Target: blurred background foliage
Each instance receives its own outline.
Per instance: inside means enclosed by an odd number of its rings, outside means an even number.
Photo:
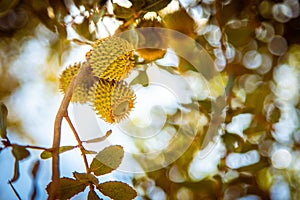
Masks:
[[[191,172],[192,168],[202,169],[199,163],[193,164],[196,155],[200,148],[208,123],[199,131],[188,150],[177,160],[167,167],[140,175],[134,176],[133,183],[141,199],[282,199],[300,199],[300,149],[299,109],[300,33],[299,1],[295,0],[274,1],[268,0],[252,0],[248,1],[230,0],[204,0],[200,1],[184,0],[139,0],[119,1],[87,0],[61,1],[45,0],[41,1],[25,0],[1,0],[0,8],[0,100],[4,102],[23,84],[9,70],[12,62],[22,53],[21,48],[25,41],[36,36],[37,27],[42,26],[52,32],[48,58],[45,62],[44,77],[51,84],[55,85],[57,81],[57,73],[61,68],[63,56],[67,56],[72,44],[82,41],[90,41],[137,27],[163,27],[181,32],[194,39],[204,47],[214,60],[216,69],[226,80],[226,118],[222,125],[221,146],[216,167],[207,174],[198,176]],[[132,84],[139,83],[147,87],[148,78],[145,72],[147,63],[154,62],[164,56],[166,52],[160,49],[140,49],[137,54],[144,59],[138,70],[139,74]],[[168,68],[160,67],[175,74],[179,73],[184,74],[189,71],[198,71],[186,60],[180,58],[178,67]],[[212,100],[208,98],[198,102],[205,117],[210,121]],[[22,126],[22,118],[9,118],[8,127],[18,133],[24,133]],[[46,64],[52,59],[57,59],[57,67]],[[105,28],[107,23],[114,23],[115,30]],[[70,37],[70,31],[75,31],[76,37]],[[162,44],[166,41],[160,40],[159,35],[155,39]],[[168,120],[176,119],[176,115],[169,116]],[[12,112],[18,113],[18,109]]]

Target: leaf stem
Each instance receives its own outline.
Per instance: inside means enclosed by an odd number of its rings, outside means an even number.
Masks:
[[[29,145],[26,145],[22,147],[33,149],[40,150],[45,150],[43,151],[48,150],[50,150],[48,148],[36,146]],[[19,146],[21,146],[20,144]]]
[[[82,141],[81,141],[79,136],[77,132],[70,119],[67,110],[65,113],[64,119],[65,118],[69,125],[77,141],[78,145],[78,146],[80,150],[81,151],[85,166],[87,174],[88,173],[90,172],[89,168],[88,163],[85,152],[85,149],[82,144]]]

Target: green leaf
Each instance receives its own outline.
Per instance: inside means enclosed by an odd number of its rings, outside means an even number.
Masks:
[[[94,190],[90,190],[88,194],[88,200],[100,200],[99,196],[98,196]]]
[[[60,178],[60,200],[70,199],[72,197],[79,193],[84,191],[84,189],[89,185],[80,181],[69,178]],[[52,191],[52,182],[47,186],[46,190],[48,194]]]
[[[99,183],[97,178],[93,175],[88,173],[83,173],[73,172],[74,179],[75,178],[77,178],[75,179],[84,183],[88,184],[92,183],[96,185]]]
[[[84,6],[86,10],[90,10],[96,7],[99,8],[105,7],[104,6],[108,0],[75,0],[73,1],[78,8],[81,6]]]
[[[267,121],[269,121],[270,123],[274,123],[273,124],[278,122],[280,118],[281,114],[280,109],[277,107],[275,107],[268,112],[266,114]]]
[[[51,62],[51,59],[58,58],[58,61],[61,66],[62,60],[62,54],[68,50],[69,48],[70,50],[70,41],[66,39],[66,32],[63,30],[62,29],[59,33],[59,35],[60,37],[53,41],[52,42],[50,46],[50,51],[48,56],[47,59],[48,62]],[[47,78],[48,79],[52,80],[51,75],[51,73],[50,72]],[[57,81],[56,78],[55,80]]]
[[[4,103],[1,102],[0,104],[1,108],[0,117],[0,134],[1,138],[6,139],[7,137],[7,129],[6,131],[7,125],[7,120],[8,110]]]
[[[31,174],[34,180],[35,178],[36,180],[38,170],[39,170],[40,165],[40,161],[38,160],[34,162],[31,172]]]
[[[132,3],[132,7],[134,7],[136,11],[140,11],[146,4],[145,0],[128,0]]]
[[[236,46],[241,46],[246,44],[251,40],[254,30],[254,25],[253,27],[250,23],[248,26],[241,27],[236,29],[230,28],[232,27],[227,27],[225,30],[226,35],[228,38],[228,42],[233,45]]]
[[[196,26],[194,21],[186,11],[187,10],[182,9],[169,14],[168,13],[165,17],[164,15],[163,21],[164,27],[167,28],[175,30],[183,33],[189,36],[194,36],[194,27]]]
[[[106,7],[102,7],[99,11],[97,11],[92,15],[92,19],[95,24],[97,24],[100,19],[103,18],[103,17],[106,13]]]
[[[17,159],[16,160],[20,161],[18,160],[22,160],[30,156],[30,152],[26,149],[26,147],[21,146],[14,144],[12,146],[12,152],[13,156]]]
[[[44,151],[40,154],[41,159],[42,158],[43,159],[47,159],[52,157],[52,152],[50,150],[46,150]],[[62,153],[73,149],[77,147],[75,146],[61,146],[59,149],[59,153]]]
[[[88,19],[86,19],[80,24],[73,23],[72,25],[72,29],[73,27],[74,29],[78,34],[86,39],[90,40],[91,41],[95,40],[96,36],[95,37],[95,33],[91,33],[89,32],[90,20]]]
[[[131,18],[134,14],[133,10],[129,8],[123,7],[117,4],[118,3],[113,3],[113,11],[116,17],[122,19],[127,19]]]
[[[116,181],[112,181],[103,183],[97,185],[97,189],[105,195],[115,200],[129,200],[134,199],[137,195],[136,191],[127,184],[122,182]]]
[[[36,199],[38,188],[37,177],[37,173],[39,169],[40,165],[40,161],[38,160],[34,162],[31,172],[32,178],[32,184],[31,189],[32,187],[31,194],[31,198],[29,198],[33,200]]]
[[[171,1],[172,0],[146,0],[146,5],[143,9],[143,10],[150,11],[158,11],[166,7]]]
[[[13,177],[10,181],[10,182],[14,182],[18,180],[20,174],[19,169],[19,161],[17,160],[15,160],[14,167],[14,173]]]
[[[158,11],[166,7],[171,1],[172,0],[130,0],[130,1],[137,12],[138,11],[142,10],[147,11]]]
[[[140,84],[144,87],[147,87],[149,83],[149,79],[147,74],[146,71],[140,71],[137,77],[133,79],[130,83],[131,86],[136,84]]]
[[[240,152],[242,149],[244,145],[244,142],[242,138],[238,135],[227,133],[222,136],[224,142],[226,146],[226,149],[230,152]]]
[[[246,108],[250,110],[253,114],[261,114],[263,111],[265,99],[270,93],[270,88],[268,83],[264,83],[257,87],[255,91],[247,95],[246,101],[245,104]]]
[[[26,147],[21,146],[14,144],[12,146],[12,153],[15,158],[14,169],[14,174],[12,180],[11,178],[11,182],[16,182],[14,181],[18,180],[20,174],[19,169],[19,161],[24,159],[30,156],[30,152],[26,149]]]
[[[111,146],[107,147],[98,153],[91,163],[90,168],[91,172],[95,172],[93,173],[97,176],[109,173],[114,170],[120,165],[124,155],[124,151],[122,146],[118,145],[114,145],[116,146]]]
[[[11,182],[16,182],[14,181],[18,180],[20,174],[19,167],[19,161],[24,159],[30,156],[30,153],[25,147],[14,144],[12,146],[12,153],[15,158],[14,170],[14,174],[12,180],[11,178]]]
[[[86,150],[83,150],[83,153],[86,154],[97,154],[97,152],[96,151],[88,150],[84,149]]]
[[[112,132],[112,130],[108,130],[106,133],[106,135],[101,137],[96,138],[85,141],[83,142],[88,143],[95,143],[104,141]]]
[[[268,167],[262,169],[256,173],[256,181],[257,183],[263,191],[269,191],[270,187],[271,187],[273,182],[274,182],[274,178],[271,171]]]

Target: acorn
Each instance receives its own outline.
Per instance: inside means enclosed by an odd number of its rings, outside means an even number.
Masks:
[[[121,80],[127,77],[129,73],[134,67],[134,55],[133,46],[129,42],[119,37],[113,36],[109,37],[95,41],[92,46],[93,48],[86,54],[86,58],[92,69],[93,75],[98,77],[102,79],[111,80],[109,81],[116,80]]]
[[[120,122],[123,119],[127,117],[134,106],[135,96],[134,92],[128,85],[125,81],[117,81],[113,80],[111,81],[103,79],[100,79],[97,84],[94,85],[91,91],[91,95],[89,95],[93,97],[93,105],[96,112],[102,119],[111,124]]]
[[[66,68],[61,74],[59,78],[59,88],[62,93],[65,93],[67,88],[71,81],[73,77],[77,75],[80,68],[82,64],[80,63],[76,63],[73,65],[71,65]]]
[[[93,76],[90,68],[85,68],[83,72],[81,73],[85,73],[85,75],[81,82],[77,83],[77,84],[73,93],[71,101],[83,104],[91,101],[91,99],[89,91],[96,82],[100,79],[94,76]],[[71,65],[64,70],[60,76],[59,80],[60,86],[59,85],[61,93],[65,93],[67,89],[67,88],[71,81],[73,77],[74,77],[78,74],[79,70],[82,66],[82,65],[86,63],[76,63],[73,65]]]

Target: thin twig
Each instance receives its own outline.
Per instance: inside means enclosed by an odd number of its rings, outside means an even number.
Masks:
[[[18,145],[16,146],[27,148],[39,150],[50,150],[47,148],[38,146],[28,145],[20,145],[13,143],[13,144],[9,142],[11,141],[7,140],[2,140],[3,145],[4,143],[4,148],[10,147],[14,145]]]
[[[84,162],[87,174],[88,173],[90,172],[89,168],[88,163],[85,152],[85,149],[82,144],[82,141],[81,141],[79,136],[68,115],[68,114],[67,110],[64,117],[65,118],[69,125],[77,141],[79,149],[80,149]]]
[[[85,68],[89,66],[85,62],[77,74],[77,76],[73,77],[66,91],[56,116],[54,124],[54,132],[52,148],[53,152],[52,163],[52,184],[49,195],[48,199],[52,200],[59,199],[60,195],[60,180],[59,159],[59,151],[61,135],[61,124],[69,105],[74,90],[76,86],[82,79],[85,75]]]
[[[87,41],[83,41],[76,38],[72,39],[73,42],[80,45],[92,45],[93,43],[94,42]]]
[[[9,179],[8,183],[11,187],[14,193],[18,199],[19,200],[21,200],[21,198],[17,191],[10,180]]]
[[[36,146],[28,145],[26,145],[22,147],[33,149],[40,150],[50,150],[48,148]]]

